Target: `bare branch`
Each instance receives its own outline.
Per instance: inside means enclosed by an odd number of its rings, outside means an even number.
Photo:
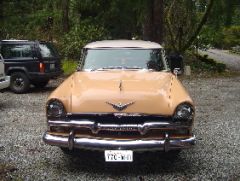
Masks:
[[[212,8],[214,4],[215,0],[210,0],[209,5],[208,3],[207,10],[206,9],[205,13],[202,18],[201,21],[197,27],[196,31],[195,31],[191,37],[183,47],[184,48],[180,49],[180,52],[183,52],[189,48],[195,40],[201,31],[203,26],[204,26],[207,21],[208,18]]]

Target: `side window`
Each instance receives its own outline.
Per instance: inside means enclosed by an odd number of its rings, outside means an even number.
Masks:
[[[51,44],[47,44],[41,43],[40,45],[39,43],[40,52],[42,57],[45,58],[49,58],[56,57],[57,55],[57,54],[54,48]]]
[[[9,44],[11,45],[2,45],[1,50],[1,51],[3,58],[7,59],[16,58],[31,58],[33,57],[33,53],[31,45],[13,45]]]

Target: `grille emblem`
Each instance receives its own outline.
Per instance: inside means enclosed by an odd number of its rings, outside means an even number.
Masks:
[[[105,102],[110,105],[115,109],[118,111],[122,111],[128,107],[129,106],[135,103],[133,102],[132,102],[124,104],[120,103],[120,102],[116,104],[108,102]]]

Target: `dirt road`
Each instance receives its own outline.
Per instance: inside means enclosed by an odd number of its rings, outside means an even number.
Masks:
[[[206,51],[199,50],[199,53],[202,54],[206,54],[211,58],[219,62],[226,64],[228,69],[235,71],[240,71],[240,55],[229,53],[229,51],[216,49],[210,49]]]

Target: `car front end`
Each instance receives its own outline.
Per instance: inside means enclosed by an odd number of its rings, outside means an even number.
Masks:
[[[160,48],[156,47],[151,48],[147,47],[142,48],[132,49],[132,47],[127,49],[114,47],[113,49],[95,49],[91,47],[86,53],[90,58],[86,58],[83,66],[80,71],[73,74],[52,93],[49,98],[46,106],[47,122],[48,128],[43,137],[44,142],[50,145],[59,147],[70,150],[76,149],[97,150],[103,150],[105,154],[105,161],[131,161],[133,152],[152,151],[163,151],[178,150],[189,148],[195,144],[196,139],[192,132],[194,119],[195,110],[193,102],[187,92],[178,80],[172,73],[167,71],[165,62],[161,62],[161,68],[155,68],[156,63],[149,61],[145,68],[142,63],[138,63],[139,60],[151,59],[156,55],[158,61],[160,55],[161,61],[165,61],[161,53]],[[99,66],[91,67],[95,61],[95,57],[104,56],[106,61],[111,53],[115,54],[109,58],[112,62],[114,58],[124,54],[130,60],[120,59],[115,62],[121,62],[121,66],[115,64],[108,67],[102,63]],[[136,62],[134,62],[136,56],[138,56]],[[125,63],[131,61],[131,65]],[[91,57],[90,54],[96,54]],[[146,53],[148,56],[144,57]]]

